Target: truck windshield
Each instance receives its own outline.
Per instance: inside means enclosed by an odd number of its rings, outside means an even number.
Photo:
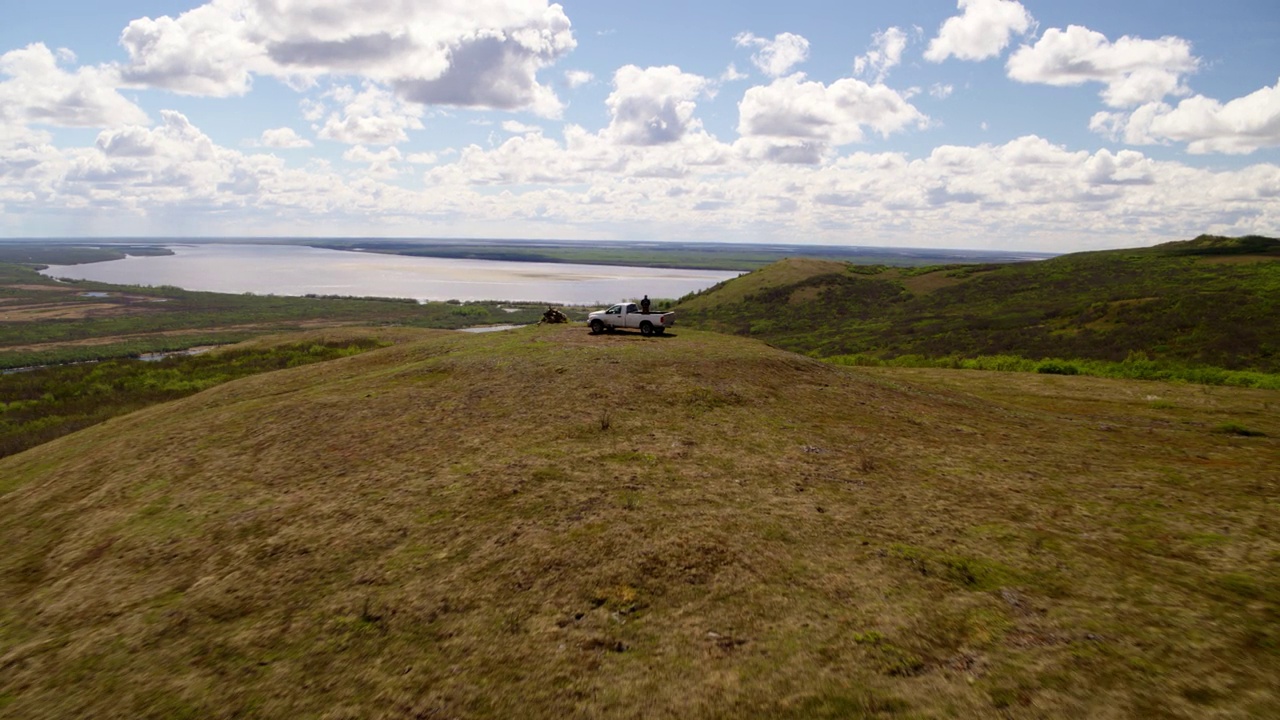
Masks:
[[[621,314],[621,305],[615,305],[607,310],[605,314]]]

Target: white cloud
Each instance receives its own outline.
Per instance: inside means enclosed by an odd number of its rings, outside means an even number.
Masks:
[[[389,147],[377,152],[372,151],[360,144],[345,151],[342,156],[344,160],[357,163],[387,163],[402,160],[402,155],[397,148]]]
[[[110,127],[148,122],[146,114],[115,90],[122,83],[114,69],[103,67],[81,67],[70,73],[59,66],[59,62],[72,62],[75,54],[60,49],[56,55],[43,44],[37,43],[0,55],[0,76],[8,75],[11,79],[0,82],[0,123],[35,124],[65,127]]]
[[[752,56],[752,62],[763,72],[772,77],[780,77],[788,73],[795,66],[805,61],[808,57],[810,44],[807,39],[799,35],[787,32],[777,34],[773,40],[758,37],[748,32],[744,32],[734,37],[735,44],[740,47],[755,47],[759,49]]]
[[[614,90],[605,101],[612,118],[606,134],[615,141],[624,145],[654,145],[675,142],[691,130],[701,128],[700,122],[693,117],[697,96],[707,89],[710,81],[700,76],[684,72],[674,66],[641,68],[629,64],[617,70],[614,79]]]
[[[1033,18],[1021,3],[1011,0],[958,0],[957,7],[963,11],[961,15],[951,17],[942,24],[937,35],[930,43],[924,55],[925,59],[934,62],[941,62],[952,56],[962,60],[976,61],[999,55],[1008,44],[1013,33],[1024,34],[1033,26]]]
[[[1215,152],[1246,154],[1260,148],[1280,146],[1280,79],[1274,87],[1265,87],[1246,96],[1232,100],[1225,104],[1200,95],[1184,100],[1171,112],[1156,119],[1151,127],[1153,133],[1176,141],[1187,142],[1189,152],[1196,154]]]
[[[899,64],[908,41],[906,33],[898,27],[892,27],[887,30],[878,32],[873,35],[872,44],[867,53],[856,58],[854,62],[854,71],[856,75],[872,74],[876,83],[882,82],[892,68]]]
[[[213,157],[214,142],[192,125],[186,116],[174,111],[162,111],[162,124],[155,128],[128,126],[118,129],[104,131],[97,136],[96,147],[107,157],[140,157],[161,156],[191,160],[207,159]]]
[[[730,63],[718,79],[719,83],[735,82],[749,78],[748,74],[739,71],[734,63]]]
[[[310,98],[303,98],[300,102],[300,108],[302,112],[303,118],[310,122],[317,122],[324,118],[327,111],[326,105],[322,102],[318,100]]]
[[[130,58],[123,71],[128,82],[193,94],[222,96],[247,93],[256,74],[276,77],[301,88],[325,76],[358,77],[388,85],[404,98],[423,104],[500,109],[530,109],[546,116],[557,116],[562,106],[552,91],[538,82],[537,73],[568,53],[577,43],[561,6],[541,0],[420,0],[369,0],[359,3],[325,0],[304,3],[275,0],[214,0],[176,17],[144,18],[131,22],[120,38]]]
[[[1106,85],[1101,94],[1104,102],[1111,107],[1131,107],[1160,100],[1169,95],[1184,95],[1188,92],[1182,77],[1198,69],[1199,59],[1192,55],[1190,42],[1176,37],[1165,37],[1158,40],[1149,40],[1125,36],[1112,43],[1102,34],[1084,27],[1073,25],[1064,30],[1051,27],[1034,45],[1021,47],[1007,60],[1009,78],[1026,83],[1041,83],[1058,86],[1077,86],[1089,82],[1098,82]]]
[[[674,141],[652,144],[623,144],[608,128],[593,134],[579,126],[570,125],[564,128],[563,142],[538,134],[521,135],[509,138],[491,149],[474,145],[464,148],[457,162],[435,168],[428,175],[429,185],[461,187],[520,184],[575,185],[593,181],[623,185],[640,178],[678,179],[710,172],[727,172],[734,160],[732,149],[701,130],[689,130]]]
[[[930,95],[940,100],[945,99],[951,95],[954,90],[954,86],[950,84],[936,83],[929,88],[929,95]]]
[[[1086,161],[1084,167],[1086,181],[1093,185],[1149,185],[1153,183],[1157,169],[1155,163],[1140,153],[1130,150],[1124,150],[1114,154],[1104,149],[1097,152]]]
[[[1247,154],[1263,148],[1280,146],[1280,79],[1274,87],[1265,87],[1248,95],[1224,103],[1199,95],[1182,100],[1176,108],[1159,102],[1145,104],[1127,115],[1121,112],[1096,114],[1089,124],[1092,130],[1130,144],[1151,144],[1171,141],[1186,143],[1188,152],[1195,154],[1217,153]]]
[[[542,127],[518,122],[513,120],[503,121],[501,126],[504,131],[515,134],[542,133]]]
[[[1146,103],[1128,113],[1121,111],[1113,112],[1101,111],[1092,116],[1089,126],[1092,131],[1116,141],[1122,141],[1130,145],[1158,144],[1163,142],[1151,134],[1150,127],[1155,118],[1172,110],[1170,106],[1161,102]]]
[[[554,140],[538,134],[513,136],[489,150],[473,144],[463,149],[456,162],[434,168],[428,174],[428,184],[433,186],[463,187],[481,185],[522,184],[558,184],[579,182],[603,167],[618,168],[619,156],[610,144],[574,125],[565,129],[566,141],[563,147]]]
[[[349,144],[388,145],[408,141],[407,131],[422,129],[422,107],[413,103],[406,102],[386,90],[373,85],[369,85],[359,92],[348,86],[343,86],[330,91],[324,95],[343,105],[343,111],[331,113],[317,134],[320,138]]]
[[[143,207],[153,203],[161,205],[184,198],[213,196],[223,184],[232,192],[252,192],[257,190],[235,180],[235,158],[244,158],[238,153],[219,147],[180,113],[167,110],[161,112],[161,123],[155,128],[129,126],[100,132],[92,150],[70,151],[62,191],[85,198],[102,200],[112,195],[122,205]]]
[[[1070,247],[1086,236],[1096,245],[1132,246],[1136,231],[1145,239],[1186,237],[1206,231],[1260,232],[1280,221],[1274,196],[1280,195],[1280,169],[1272,165],[1217,172],[1154,160],[1136,152],[1074,151],[1031,135],[1001,145],[945,146],[918,160],[896,153],[856,153],[814,166],[735,161],[703,166],[670,164],[669,150],[715,147],[698,134],[689,135],[677,145],[619,148],[598,135],[570,126],[562,144],[546,137],[512,138],[495,149],[467,148],[458,164],[439,167],[428,174],[428,184],[439,189],[500,184],[511,187],[555,183],[542,189],[473,196],[493,212],[508,213],[515,223],[536,207],[540,218],[555,218],[573,227],[626,228],[631,236],[677,232],[684,237],[724,237],[727,233],[746,232],[755,238],[793,239],[798,233],[816,241],[845,242],[852,233],[905,244],[928,233],[960,246],[988,244],[998,237],[1025,247]],[[560,190],[570,185],[588,187],[583,193]]]
[[[0,125],[0,202],[10,203],[6,210],[47,219],[53,212],[69,228],[95,227],[114,232],[164,233],[187,227],[196,234],[287,234],[315,222],[314,232],[330,232],[340,223],[353,230],[381,223],[387,217],[426,206],[405,189],[382,184],[364,167],[345,178],[332,171],[327,162],[314,161],[305,169],[288,169],[280,158],[267,154],[243,154],[217,145],[179,113],[164,110],[159,127],[128,126],[101,132],[94,146],[63,149],[6,144]],[[17,164],[26,164],[21,176],[5,170]]]
[[[286,127],[265,130],[258,143],[264,147],[287,149],[313,147],[313,142],[299,136],[292,128]]]
[[[400,174],[400,170],[393,166],[404,158],[398,149],[394,147],[388,147],[378,152],[373,152],[361,145],[357,145],[344,152],[343,159],[349,162],[368,164],[364,171],[365,176],[383,179],[390,179]]]
[[[741,146],[749,156],[785,162],[817,163],[832,146],[840,146],[862,141],[865,127],[887,136],[913,125],[919,127],[927,124],[928,119],[897,92],[881,84],[870,85],[860,80],[849,78],[838,80],[829,86],[794,75],[777,79],[771,85],[749,88],[739,105],[740,116],[738,130],[743,137]]]
[[[565,72],[565,78],[566,82],[570,88],[577,88],[587,84],[594,80],[594,74],[588,71],[582,70],[569,70]]]
[[[157,128],[125,127],[102,132],[93,147],[56,150],[35,134],[16,135],[0,124],[0,203],[4,203],[6,229],[55,213],[70,223],[105,223],[121,232],[158,232],[184,220],[206,233],[469,234],[479,236],[527,236],[533,226],[550,236],[728,238],[847,243],[850,237],[872,237],[884,244],[916,245],[920,237],[940,238],[949,246],[1011,245],[1031,249],[1079,249],[1082,237],[1092,246],[1124,246],[1193,236],[1202,232],[1273,234],[1280,225],[1280,167],[1268,163],[1224,171],[1155,160],[1135,151],[1076,151],[1030,135],[1001,145],[941,146],[922,158],[894,152],[854,152],[814,166],[752,161],[699,130],[687,131],[678,141],[649,146],[619,145],[607,134],[569,125],[559,141],[539,134],[513,136],[492,149],[470,146],[443,164],[429,152],[403,157],[397,148],[350,147],[344,157],[360,167],[339,170],[319,160],[300,170],[269,154],[244,154],[218,146],[178,113],[165,112]],[[422,188],[399,187],[412,181],[404,162],[428,164]]]
[[[439,158],[436,153],[425,152],[421,153],[416,153],[408,155],[405,159],[408,162],[413,164],[432,165],[438,162]]]
[[[122,32],[119,41],[131,58],[123,70],[126,81],[140,85],[161,87],[181,93],[222,97],[247,93],[252,83],[251,71],[270,67],[263,48],[250,39],[246,19],[231,2],[217,1],[188,11],[175,19],[165,15],[155,19],[146,17],[132,21]]]

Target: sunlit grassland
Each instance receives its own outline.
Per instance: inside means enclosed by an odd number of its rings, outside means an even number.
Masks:
[[[838,367],[743,339],[677,328],[670,338],[590,334],[580,326],[531,328],[486,336],[446,334],[331,361],[249,377],[121,417],[0,461],[0,614],[0,717],[184,716],[704,717],[1134,717],[1271,716],[1280,710],[1274,679],[1280,672],[1280,528],[1276,524],[1280,421],[1273,391],[1028,373],[969,373],[931,369]],[[1231,423],[1257,434],[1222,432]]]

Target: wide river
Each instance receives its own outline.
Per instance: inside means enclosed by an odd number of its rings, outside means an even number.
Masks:
[[[202,244],[169,246],[175,256],[131,256],[122,260],[76,265],[52,266],[42,272],[49,277],[90,280],[125,285],[169,285],[191,290],[300,296],[306,294],[411,298],[422,300],[464,300],[531,301],[579,305],[605,304],[646,295],[655,298],[676,298],[737,276],[734,272],[591,265],[429,258],[329,250],[293,245]]]

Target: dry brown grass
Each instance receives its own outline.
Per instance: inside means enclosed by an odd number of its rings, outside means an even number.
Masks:
[[[1280,533],[1275,520],[1280,434],[1276,393],[1032,375],[836,368],[745,340],[678,330],[672,338],[588,334],[582,327],[545,327],[485,335],[447,333],[344,360],[251,378],[115,420],[0,462],[0,717],[856,717],[868,715],[1006,717],[1275,716]],[[1267,435],[1244,438],[1211,431],[1229,419]]]
[[[947,271],[938,271],[930,273],[901,278],[900,281],[904,288],[916,295],[922,295],[931,293],[943,288],[949,287],[966,282],[969,278],[954,277],[948,276]]]

